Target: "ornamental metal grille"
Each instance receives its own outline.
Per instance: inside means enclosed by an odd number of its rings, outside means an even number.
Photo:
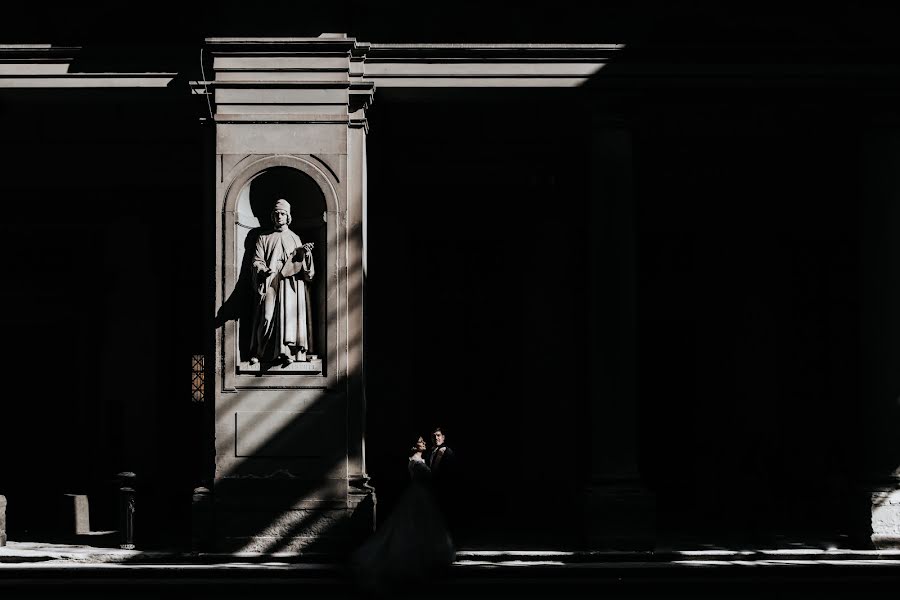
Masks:
[[[192,402],[204,402],[204,373],[205,355],[192,355]]]

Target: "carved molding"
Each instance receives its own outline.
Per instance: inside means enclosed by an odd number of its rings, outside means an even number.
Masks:
[[[71,72],[72,64],[81,48],[77,46],[55,46],[51,44],[0,44],[0,88],[134,88],[147,87],[156,88],[168,86],[175,77],[176,73],[85,73]]]

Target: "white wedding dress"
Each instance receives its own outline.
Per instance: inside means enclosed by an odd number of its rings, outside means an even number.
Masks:
[[[408,467],[411,481],[390,515],[380,528],[353,555],[353,565],[360,582],[365,587],[376,588],[406,581],[420,580],[451,564],[455,558],[455,549],[431,489],[431,471],[420,456],[415,455],[409,459]]]

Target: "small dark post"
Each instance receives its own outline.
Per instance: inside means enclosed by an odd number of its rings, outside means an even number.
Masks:
[[[5,546],[7,542],[6,523],[6,509],[7,501],[4,495],[0,495],[0,547]]]
[[[135,485],[136,475],[132,472],[123,472],[118,474],[119,482],[120,508],[120,518],[119,523],[121,540],[120,549],[134,549],[134,523],[135,501]]]
[[[199,552],[209,550],[209,540],[212,529],[212,518],[211,493],[209,489],[201,486],[194,489],[192,497],[192,515],[191,548],[192,552]]]

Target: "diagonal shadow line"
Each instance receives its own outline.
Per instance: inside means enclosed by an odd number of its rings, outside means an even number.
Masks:
[[[322,396],[310,404],[305,409],[268,436],[267,440],[253,452],[253,456],[243,457],[241,462],[229,466],[229,470],[220,477],[216,485],[215,500],[218,508],[226,505],[222,495],[232,495],[232,488],[252,488],[252,492],[236,489],[237,497],[250,492],[254,498],[265,498],[264,502],[244,507],[252,509],[240,516],[245,522],[242,527],[251,537],[278,528],[278,520],[294,511],[307,510],[312,511],[287,531],[279,531],[279,535],[287,536],[312,524],[312,520],[327,513],[346,516],[349,488],[347,476],[348,458],[355,460],[345,436],[332,436],[329,441],[327,435],[334,432],[334,426],[337,422],[345,431],[348,427],[345,398]],[[320,449],[318,456],[304,458],[292,454],[298,438],[305,439],[304,443]],[[261,542],[268,548],[283,548],[293,542],[288,537],[280,541]],[[343,489],[338,492],[324,490],[326,497],[320,498],[322,482]],[[334,512],[332,508],[334,501],[340,501],[342,508]],[[317,501],[322,501],[328,508],[316,508]],[[332,479],[337,472],[344,471],[340,479]],[[280,472],[273,475],[271,470],[276,466]],[[255,512],[261,506],[266,512]],[[225,512],[234,512],[230,506]]]

